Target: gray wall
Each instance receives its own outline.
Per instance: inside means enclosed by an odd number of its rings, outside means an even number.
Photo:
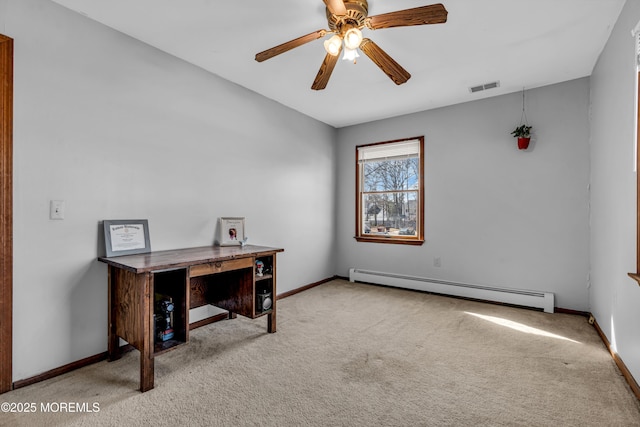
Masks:
[[[591,207],[591,252],[592,284],[590,292],[591,310],[606,336],[636,379],[640,380],[640,288],[636,282],[628,277],[627,272],[636,272],[636,175],[634,168],[636,83],[636,73],[634,42],[631,31],[640,19],[640,1],[627,1],[607,44],[594,69],[591,79],[592,114],[591,121]]]
[[[107,314],[107,267],[98,261],[98,222],[103,219],[148,218],[153,250],[212,245],[218,216],[244,216],[250,243],[282,247],[286,250],[278,256],[280,293],[333,276],[334,270],[332,257],[335,177],[334,129],[72,12],[47,0],[10,0],[0,4],[2,32],[15,39],[14,204],[14,331],[13,380],[20,380],[106,350]],[[48,220],[49,200],[66,200],[66,220]]]
[[[523,96],[519,93],[491,98],[342,129],[338,131],[338,175],[337,274],[346,276],[352,267],[467,283],[555,292],[557,307],[588,311],[589,228],[588,219],[589,136],[588,127],[589,79],[585,78],[526,91],[526,115],[534,133],[529,151],[519,151],[510,133],[520,122]],[[355,145],[425,135],[425,244],[420,246],[359,243],[354,240],[355,214]],[[441,258],[441,267],[434,267],[435,257]]]

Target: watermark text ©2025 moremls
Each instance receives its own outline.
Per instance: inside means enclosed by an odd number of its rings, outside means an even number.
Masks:
[[[38,403],[34,402],[2,402],[0,405],[0,412],[5,413],[95,413],[100,412],[100,406],[99,402],[42,402]]]

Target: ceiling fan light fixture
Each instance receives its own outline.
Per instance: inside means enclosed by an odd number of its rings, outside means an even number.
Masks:
[[[324,41],[324,47],[327,53],[333,56],[337,56],[339,53],[341,48],[342,40],[338,35],[334,35],[329,39]]]
[[[343,58],[341,59],[345,60],[349,60],[354,62],[355,64],[357,58],[360,56],[357,51],[357,49],[352,49],[348,48],[345,46]]]
[[[345,48],[353,50],[357,49],[360,45],[363,38],[362,33],[357,27],[353,27],[345,32],[344,38],[344,42]]]

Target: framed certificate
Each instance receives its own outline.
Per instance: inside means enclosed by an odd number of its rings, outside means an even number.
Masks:
[[[106,255],[108,257],[133,254],[147,253],[151,252],[149,232],[148,224],[148,220],[103,220]]]
[[[219,240],[220,246],[230,246],[241,245],[245,238],[245,217],[222,217],[220,220],[220,238]]]

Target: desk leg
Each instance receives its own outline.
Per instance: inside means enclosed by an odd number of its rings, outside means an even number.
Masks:
[[[275,333],[276,331],[276,314],[275,309],[272,313],[268,314],[268,328],[267,328],[269,333]]]
[[[143,287],[144,291],[141,296],[142,333],[142,343],[140,351],[140,391],[145,392],[154,388],[154,337],[153,333],[154,323],[153,301],[154,289],[153,276],[149,273],[145,273],[143,280]]]
[[[114,334],[110,334],[108,341],[108,361],[113,361],[117,360],[121,358],[122,353],[119,346],[119,337]]]
[[[108,361],[114,361],[121,358],[121,353],[119,345],[119,338],[116,333],[116,294],[117,286],[116,273],[113,266],[109,265],[108,268],[108,298],[109,296],[108,305]]]
[[[140,391],[145,392],[154,388],[154,361],[153,357],[147,354],[143,354],[146,352],[141,352],[140,359]]]

